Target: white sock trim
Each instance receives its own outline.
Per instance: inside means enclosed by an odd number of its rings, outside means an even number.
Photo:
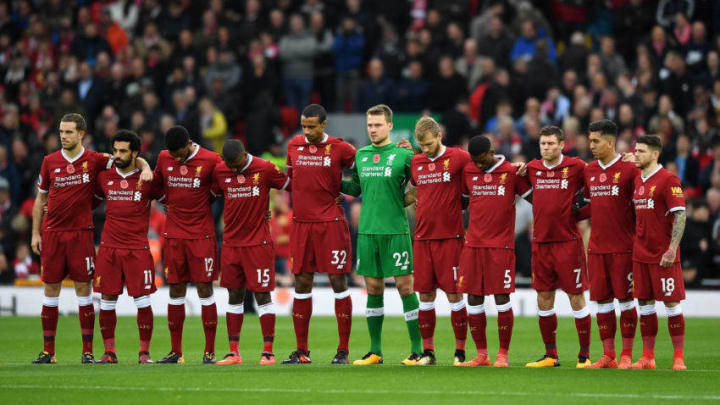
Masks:
[[[449,304],[451,311],[455,312],[460,311],[464,308],[466,307],[465,302],[461,300],[457,302]]]
[[[419,309],[422,311],[430,311],[435,309],[435,305],[434,302],[422,302],[422,300],[419,304]]]
[[[419,309],[415,309],[404,313],[405,319],[407,321],[417,320],[419,315]]]
[[[171,297],[169,300],[169,305],[184,306],[185,304],[185,297],[181,297],[173,298]]]
[[[484,304],[479,304],[481,305],[468,305],[467,307],[467,311],[468,315],[476,315],[483,314],[485,311]]]
[[[338,293],[334,293],[334,296],[336,300],[340,300],[349,297],[351,294],[350,290],[346,290]]]
[[[634,300],[630,300],[632,301],[623,302],[619,302],[619,307],[621,311],[626,311],[634,309],[636,306],[636,304]]]
[[[215,304],[215,300],[214,295],[212,295],[206,298],[200,298],[199,300],[201,305],[204,306],[209,306]]]
[[[384,307],[380,307],[378,308],[366,308],[366,317],[376,317],[383,316],[384,314]]]
[[[509,302],[508,303],[500,305],[496,305],[496,308],[498,312],[506,312],[511,310],[512,308],[512,304],[513,303]]]
[[[554,316],[556,313],[554,307],[553,309],[547,310],[538,310],[538,316],[543,317],[547,317]]]
[[[647,315],[652,315],[656,313],[655,307],[654,303],[653,305],[640,305],[639,311],[640,315],[649,316]]]
[[[244,303],[243,303],[235,305],[231,304],[228,307],[227,313],[236,314],[240,315],[244,314]]]
[[[294,298],[297,299],[311,299],[312,297],[312,293],[297,293],[297,291],[294,295]]]
[[[275,314],[275,307],[273,302],[271,302],[266,304],[257,306],[257,310],[258,316],[261,317],[265,315],[274,314]]]
[[[598,311],[596,311],[600,314],[603,314],[612,312],[615,310],[614,303],[603,303],[605,304],[598,303]]]
[[[590,315],[590,312],[587,306],[586,306],[581,309],[577,311],[573,311],[573,314],[576,319],[581,319],[586,317]]]
[[[43,300],[43,306],[50,307],[58,307],[59,305],[59,297],[49,297],[45,296]]]
[[[100,304],[100,310],[113,311],[116,309],[117,301],[114,301],[101,299]]]
[[[84,297],[82,296],[78,296],[77,299],[78,306],[85,306],[92,305],[92,297],[89,295]]]
[[[134,301],[137,309],[141,309],[143,308],[150,307],[151,305],[151,300],[149,295],[146,295],[135,298],[134,297]]]
[[[678,305],[674,307],[665,307],[666,313],[668,317],[671,317],[675,316],[680,315],[682,314],[682,310],[681,305]]]

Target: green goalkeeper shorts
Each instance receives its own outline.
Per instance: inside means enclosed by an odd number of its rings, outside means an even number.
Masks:
[[[359,275],[380,278],[392,277],[405,275],[413,273],[413,267],[412,244],[410,235],[406,234],[376,235],[368,234],[359,234],[357,242],[357,274]]]

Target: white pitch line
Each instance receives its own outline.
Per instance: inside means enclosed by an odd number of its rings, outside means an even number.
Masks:
[[[219,392],[240,393],[310,393],[333,394],[413,394],[457,396],[508,396],[531,397],[546,396],[592,398],[643,399],[678,400],[720,400],[720,395],[692,395],[670,394],[633,394],[611,393],[561,393],[557,392],[547,393],[512,391],[483,391],[479,390],[471,391],[419,390],[378,390],[364,389],[360,390],[344,389],[274,388],[256,388],[222,387],[213,388],[199,387],[144,387],[122,386],[47,386],[23,384],[2,384],[0,389],[31,390],[86,390],[109,391],[170,392],[190,392],[215,393]]]

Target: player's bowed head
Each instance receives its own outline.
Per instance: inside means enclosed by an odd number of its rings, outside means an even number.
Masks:
[[[234,139],[232,139],[225,142],[222,152],[222,158],[225,163],[233,172],[237,172],[243,169],[247,164],[249,158],[241,141]]]
[[[416,139],[421,150],[428,158],[434,158],[439,154],[442,149],[442,140],[444,135],[441,126],[432,117],[424,116],[417,121],[414,132]],[[399,142],[398,146],[404,147]]]
[[[495,151],[490,141],[485,135],[477,135],[470,139],[468,146],[468,151],[473,162],[478,169],[483,171],[492,166],[495,162],[495,157],[494,159]]]
[[[320,143],[324,138],[325,130],[327,123],[327,112],[321,105],[315,104],[311,104],[304,108],[301,114],[301,125],[303,133],[307,140],[311,143]]]
[[[192,152],[193,154],[195,146],[190,139],[189,132],[182,126],[177,125],[168,129],[165,135],[165,144],[168,151],[175,161],[179,163],[185,161]]]

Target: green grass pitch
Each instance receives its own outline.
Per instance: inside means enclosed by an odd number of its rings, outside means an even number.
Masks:
[[[451,367],[454,339],[448,318],[439,318],[436,330],[436,348],[439,364],[431,367],[403,367],[399,362],[408,354],[409,343],[404,322],[400,317],[386,317],[384,327],[385,365],[367,367],[330,365],[337,343],[335,317],[314,317],[311,323],[310,346],[313,365],[257,366],[262,347],[259,324],[256,316],[247,316],[242,329],[241,352],[246,364],[239,366],[202,365],[203,334],[199,318],[188,318],[185,323],[184,348],[187,365],[137,365],[137,331],[134,317],[118,318],[117,341],[120,365],[80,365],[80,333],[77,317],[60,317],[56,365],[30,365],[42,346],[39,317],[0,317],[0,404],[29,403],[182,403],[186,404],[273,403],[391,403],[418,404],[497,403],[538,401],[558,403],[675,403],[679,401],[720,402],[720,319],[687,318],[686,356],[687,372],[670,371],[672,351],[665,319],[660,319],[656,353],[658,370],[575,370],[577,339],[572,318],[559,319],[558,342],[562,367],[553,369],[524,369],[524,362],[536,360],[543,352],[536,318],[516,318],[510,353],[511,369]],[[294,336],[290,317],[278,317],[275,352],[278,363],[294,349]],[[150,353],[156,361],[169,351],[169,336],[165,317],[157,317]],[[365,354],[369,341],[364,317],[354,317],[350,358],[355,359]],[[227,351],[225,321],[221,316],[215,348],[220,359]],[[488,319],[489,349],[493,360],[498,349],[495,318]],[[596,359],[603,351],[593,323],[592,359]],[[95,352],[98,359],[104,350],[96,321]],[[641,346],[638,329],[634,357],[639,357]],[[476,351],[470,338],[467,347],[470,356]]]

